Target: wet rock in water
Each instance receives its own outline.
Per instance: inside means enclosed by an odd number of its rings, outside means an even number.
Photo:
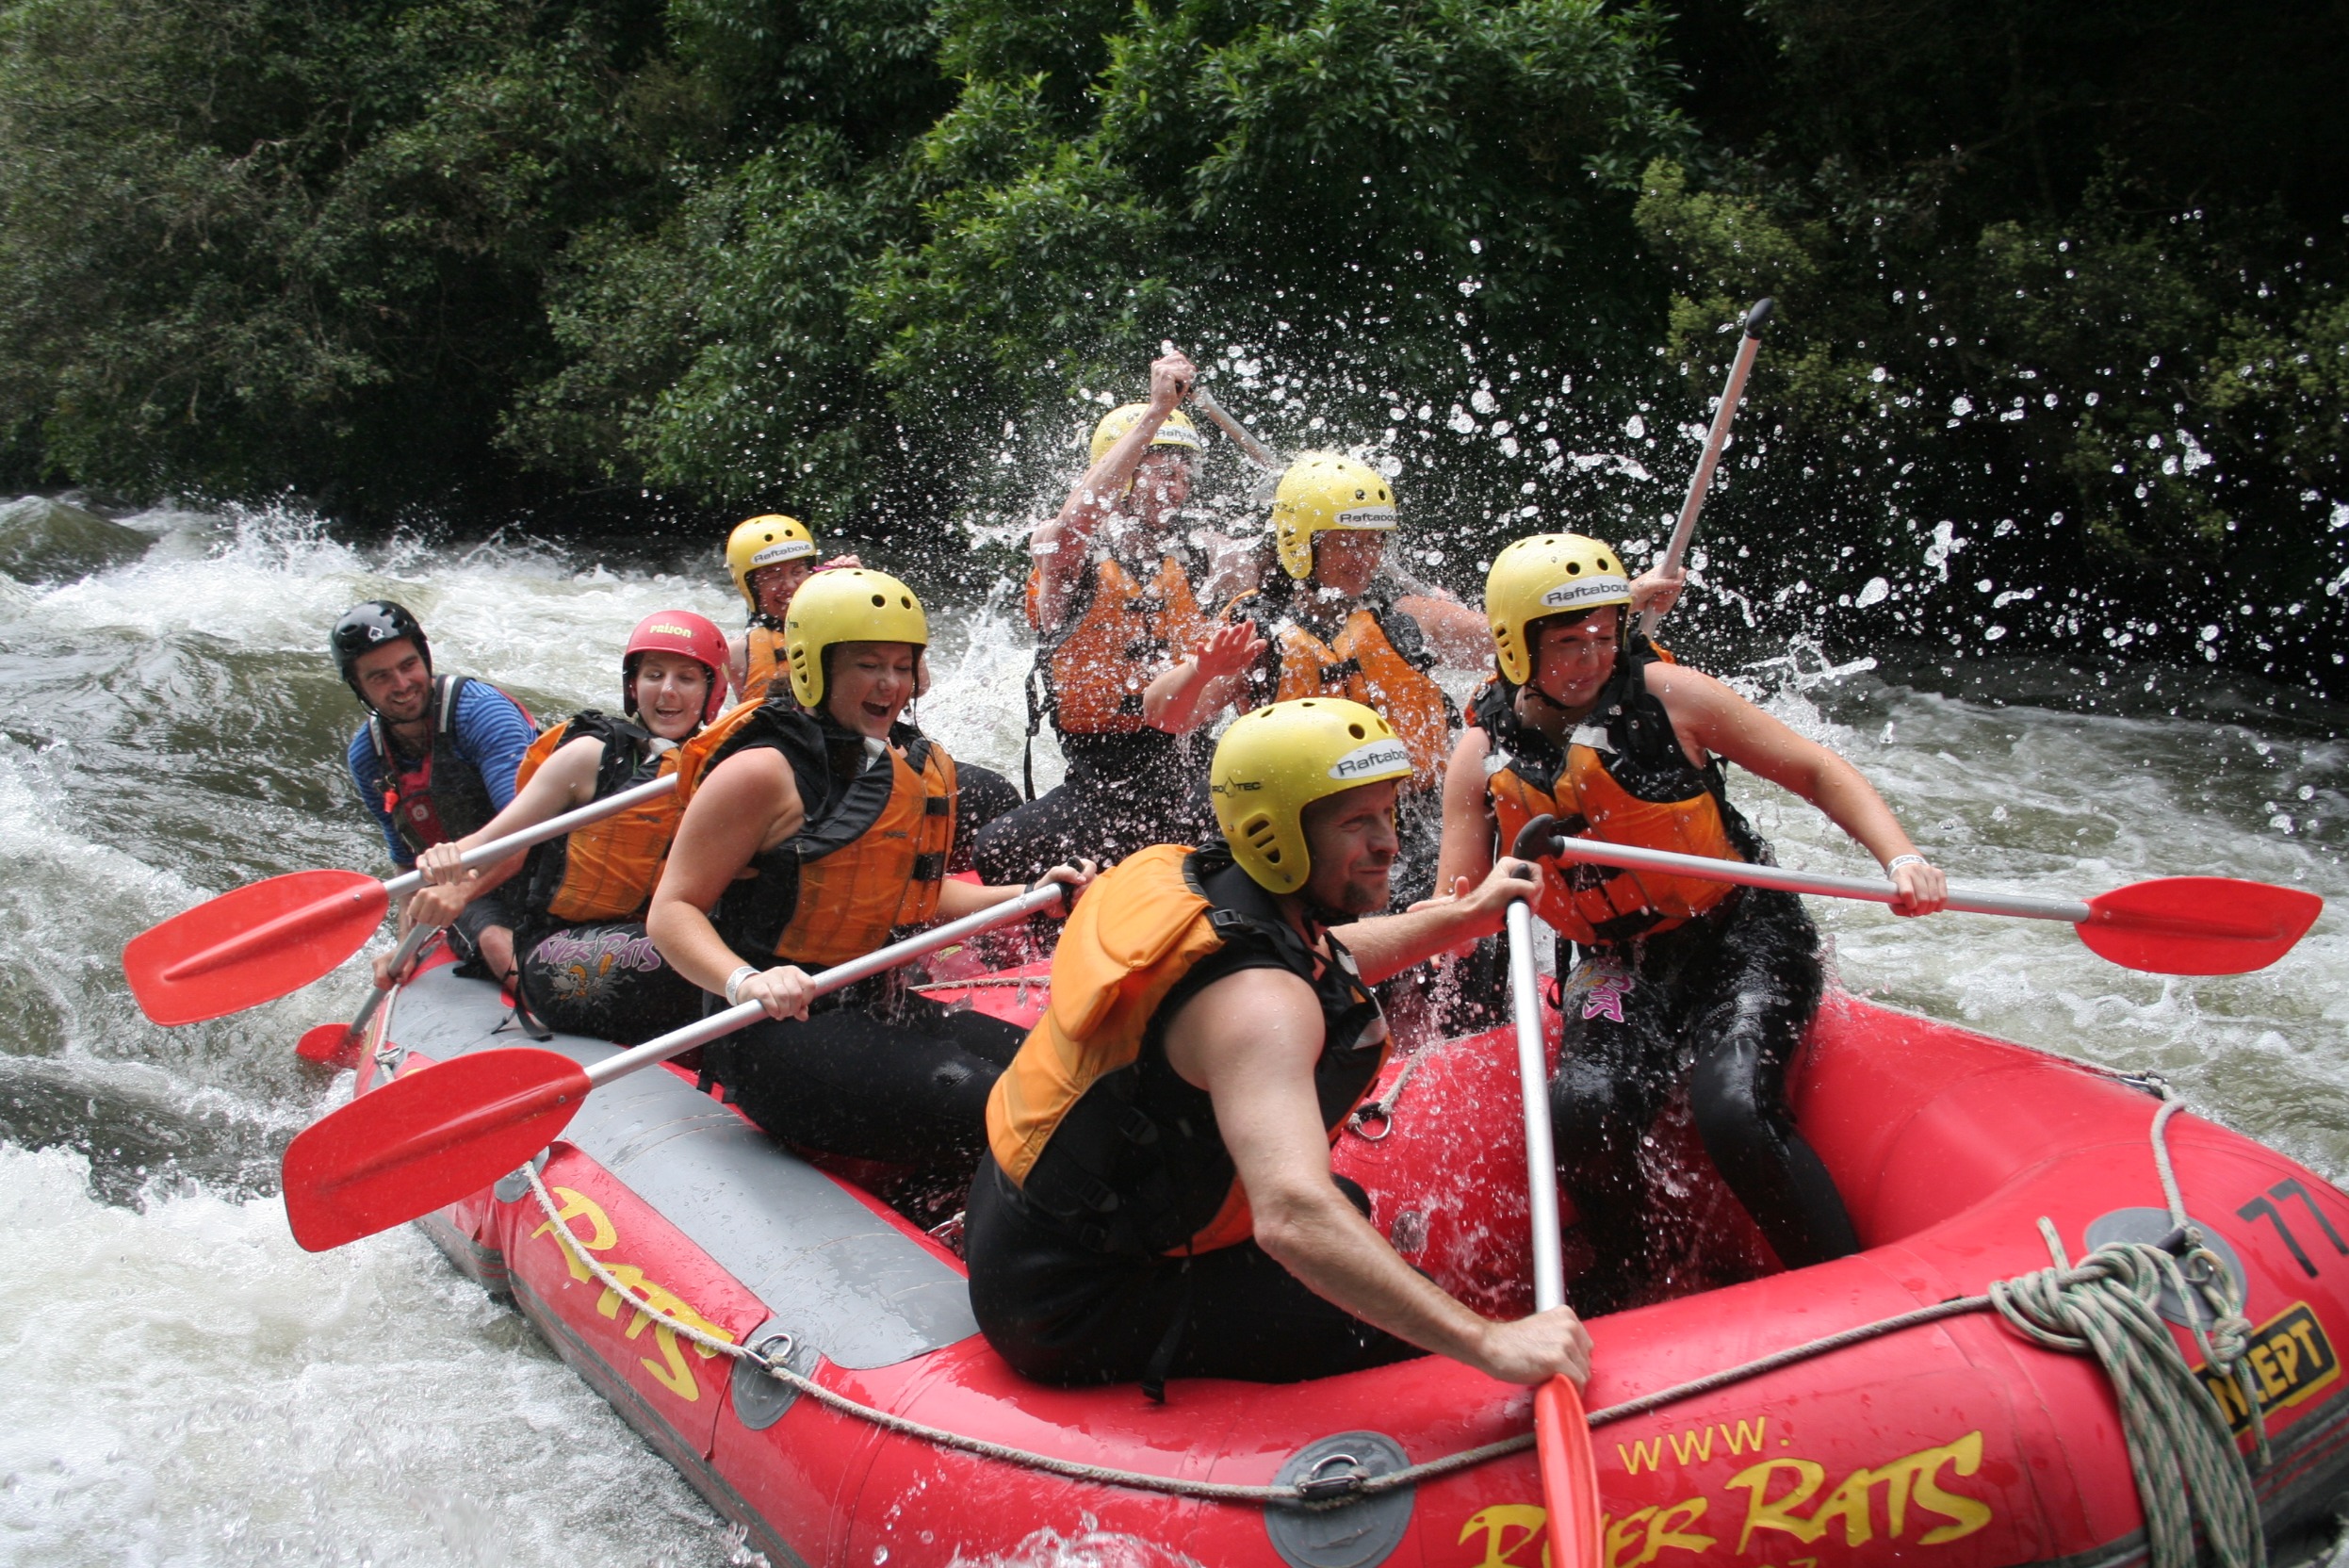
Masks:
[[[69,503],[32,495],[0,504],[0,572],[25,583],[67,580],[138,559],[154,544],[153,536]]]

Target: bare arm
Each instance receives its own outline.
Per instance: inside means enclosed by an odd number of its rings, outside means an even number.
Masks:
[[[1365,982],[1377,984],[1442,953],[1497,932],[1503,924],[1507,904],[1532,891],[1531,868],[1524,861],[1504,858],[1473,888],[1426,900],[1403,913],[1370,917],[1335,929],[1335,933],[1354,957]]]
[[[1040,630],[1050,632],[1058,629],[1091,536],[1132,485],[1135,469],[1166,418],[1188,394],[1197,372],[1186,356],[1177,352],[1163,356],[1152,364],[1149,410],[1095,462],[1072,488],[1057,515],[1033,531],[1029,545],[1040,577],[1036,609]]]
[[[1885,866],[1896,857],[1918,853],[1890,808],[1859,771],[1837,754],[1804,738],[1721,682],[1697,671],[1659,662],[1649,666],[1646,677],[1650,691],[1662,702],[1687,752],[1700,763],[1707,753],[1721,757],[1810,801]],[[1946,879],[1936,867],[1911,863],[1893,875],[1902,896],[1891,906],[1900,914],[1930,914],[1946,904]]]
[[[1293,973],[1251,969],[1210,985],[1177,1011],[1166,1034],[1168,1061],[1184,1079],[1206,1089],[1250,1207],[1257,1244],[1315,1293],[1359,1318],[1424,1348],[1451,1357],[1504,1381],[1531,1384],[1560,1373],[1583,1382],[1589,1372],[1589,1335],[1569,1309],[1560,1308],[1507,1325],[1484,1319],[1407,1265],[1335,1186],[1313,1082],[1313,1064],[1323,1044],[1323,1022],[1311,988]]]
[[[728,977],[745,962],[716,931],[707,914],[759,853],[781,841],[799,827],[805,812],[791,768],[778,751],[762,747],[741,752],[720,763],[699,785],[683,815],[648,911],[647,931],[660,954],[681,975],[706,991],[722,995]],[[804,1015],[807,997],[794,995],[791,983],[778,977],[802,976],[794,967],[771,968],[741,988],[739,1000],[764,999],[775,1017]]]
[[[1463,880],[1471,887],[1480,883],[1493,868],[1495,826],[1486,793],[1484,763],[1489,752],[1489,737],[1481,727],[1469,727],[1460,736],[1444,773],[1441,851],[1435,888],[1458,892]]]
[[[1153,727],[1181,736],[1198,728],[1228,705],[1238,700],[1245,687],[1244,673],[1261,658],[1268,645],[1248,621],[1239,619],[1213,629],[1195,652],[1154,679],[1143,693],[1144,717]]]
[[[1416,621],[1433,650],[1446,663],[1461,670],[1489,666],[1493,651],[1489,624],[1484,614],[1447,596],[1408,595],[1395,599],[1395,607]]]
[[[1016,898],[1028,890],[1020,885],[981,885],[950,878],[942,886],[938,913],[941,918],[954,919],[983,911]],[[1088,859],[1052,867],[1038,881],[1068,883],[1070,890],[1057,908],[1045,911],[1065,917],[1097,874],[1096,863]]]
[[[728,635],[727,639],[728,656],[727,677],[731,693],[738,702],[742,698],[747,674],[747,633]]]
[[[417,924],[446,926],[474,900],[509,881],[527,862],[527,851],[483,866],[465,867],[461,856],[483,844],[536,825],[589,801],[593,797],[595,776],[602,757],[603,742],[588,735],[562,744],[503,809],[481,828],[455,841],[429,846],[417,857],[416,867],[424,885],[400,900],[399,929],[403,936]],[[379,979],[389,971],[379,967]]]

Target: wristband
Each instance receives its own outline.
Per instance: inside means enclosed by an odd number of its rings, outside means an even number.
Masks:
[[[1897,856],[1884,866],[1886,876],[1894,875],[1902,866],[1909,865],[1927,866],[1931,864],[1923,855],[1912,852]]]
[[[760,972],[756,966],[745,964],[741,966],[728,976],[723,988],[725,999],[729,1006],[739,1005],[738,988],[743,980]]]

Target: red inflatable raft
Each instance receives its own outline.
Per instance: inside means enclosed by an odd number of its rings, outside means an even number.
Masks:
[[[731,1344],[756,1346],[863,1406],[1020,1451],[1196,1483],[1266,1484],[1390,1471],[1526,1434],[1529,1396],[1440,1357],[1297,1386],[1178,1381],[1159,1407],[1130,1387],[1050,1391],[1011,1375],[974,1331],[957,1258],[864,1190],[778,1148],[675,1070],[642,1073],[599,1090],[544,1160],[536,1187],[520,1173],[422,1222],[459,1267],[516,1303],[560,1352],[775,1563],[836,1568],[1034,1560],[1054,1539],[1124,1537],[1123,1562],[1308,1568],[1542,1568],[1542,1498],[1531,1452],[1522,1450],[1321,1511],[1127,1489],[954,1450],[832,1409],[644,1315],[595,1275],[583,1256],[661,1313]],[[1843,995],[1824,1007],[1791,1080],[1800,1123],[1836,1178],[1868,1250],[1827,1266],[1781,1273],[1711,1183],[1691,1183],[1690,1210],[1714,1217],[1718,1282],[1591,1324],[1606,1568],[1826,1568],[1911,1561],[1957,1568],[2141,1561],[2146,1539],[2113,1394],[2094,1360],[2033,1346],[1990,1312],[1972,1312],[1846,1347],[1628,1418],[1604,1419],[1608,1407],[2048,1266],[2043,1215],[2075,1260],[2108,1239],[2158,1237],[2171,1229],[2148,1134],[2161,1101],[2139,1083]],[[2308,1170],[2226,1129],[2179,1114],[2165,1132],[2187,1209],[2243,1280],[2275,1462],[2255,1481],[2271,1544],[2323,1527],[2349,1478],[2349,1412],[2337,1350],[2349,1337],[2349,1199]],[[1493,1314],[1528,1306],[1523,1150],[1511,1039],[1504,1034],[1443,1043],[1397,1060],[1335,1152],[1404,1256]],[[406,988],[383,1058],[402,1070],[503,1044],[495,992],[439,968]],[[973,988],[971,1004],[1023,1022],[1041,1006],[1042,982]],[[559,1036],[552,1047],[591,1062],[614,1047]],[[2229,1383],[2220,1399],[2247,1438],[2247,1413]]]

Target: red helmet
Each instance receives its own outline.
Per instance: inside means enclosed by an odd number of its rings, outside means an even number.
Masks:
[[[623,695],[625,711],[632,716],[638,711],[633,688],[636,662],[642,654],[653,651],[681,654],[702,663],[710,672],[710,685],[701,721],[707,725],[722,710],[726,694],[729,651],[724,634],[713,622],[695,612],[668,609],[646,617],[637,625],[625,646],[623,665]]]

